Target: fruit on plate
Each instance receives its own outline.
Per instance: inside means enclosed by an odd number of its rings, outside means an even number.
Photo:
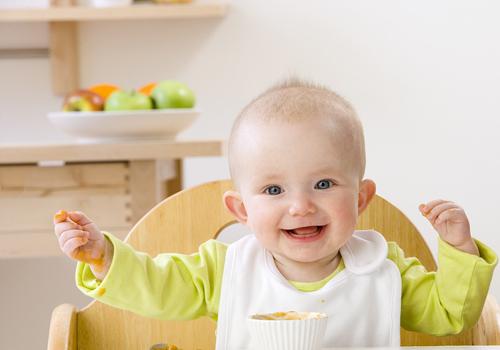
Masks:
[[[106,83],[102,83],[91,86],[87,89],[98,94],[105,100],[115,91],[121,89],[117,86],[112,84]]]
[[[151,92],[151,96],[154,100],[156,109],[173,108],[192,108],[195,104],[195,96],[192,90],[186,85],[180,82],[173,80],[166,80],[158,83]]]
[[[113,111],[136,110],[148,110],[153,108],[153,104],[151,98],[148,96],[133,90],[129,92],[122,90],[117,90],[112,93],[106,100],[104,108],[105,111]]]
[[[85,89],[81,89],[68,94],[65,98],[63,102],[63,111],[67,112],[72,111],[99,111],[103,110],[104,103],[104,99],[98,94],[89,90]]]
[[[158,84],[155,82],[151,82],[153,83],[149,83],[139,88],[137,91],[144,94],[148,96],[150,96],[152,91],[156,86]]]

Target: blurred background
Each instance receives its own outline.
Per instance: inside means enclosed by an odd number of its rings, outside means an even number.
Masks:
[[[500,252],[496,218],[500,193],[497,181],[500,175],[499,149],[500,53],[500,3],[492,0],[460,1],[423,1],[404,2],[393,0],[365,1],[231,0],[227,14],[223,18],[201,19],[80,22],[79,26],[80,78],[82,87],[104,82],[132,88],[163,79],[175,79],[187,83],[196,93],[198,106],[203,112],[193,125],[180,135],[180,139],[226,139],[232,122],[242,107],[269,85],[292,75],[325,84],[352,102],[364,124],[367,150],[367,176],[377,183],[378,193],[398,206],[420,229],[435,254],[437,245],[436,234],[418,211],[418,204],[437,198],[451,199],[462,205],[469,216],[474,236]],[[0,349],[46,349],[50,313],[56,305],[66,302],[82,307],[90,301],[79,293],[74,284],[74,263],[63,256],[31,259],[0,259]],[[0,58],[0,143],[49,142],[70,140],[68,136],[53,128],[46,118],[47,112],[61,110],[62,97],[52,95],[49,60],[43,57],[28,59]],[[39,48],[48,46],[48,23],[0,23],[0,48]],[[184,164],[184,188],[215,179],[228,178],[228,171],[225,157],[188,158]],[[490,291],[500,300],[500,280],[495,277]]]

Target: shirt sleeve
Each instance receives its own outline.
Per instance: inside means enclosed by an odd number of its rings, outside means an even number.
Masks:
[[[208,316],[216,320],[219,301],[225,254],[228,247],[224,244],[215,240],[210,240],[201,245],[198,252],[192,255],[176,254],[161,254],[153,258],[146,254],[136,251],[129,245],[110,234],[106,233],[106,238],[110,240],[114,247],[113,259],[109,270],[103,281],[96,279],[88,264],[78,263],[76,271],[76,284],[83,293],[103,303],[148,317],[170,320],[193,319],[203,316]]]
[[[401,326],[408,330],[437,335],[459,334],[462,330],[472,327],[477,321],[482,311],[497,260],[496,254],[484,244],[475,239],[481,256],[469,254],[456,249],[442,240],[439,240],[438,255],[438,271],[429,273],[417,258],[406,258],[401,248],[395,242],[389,242],[389,252],[388,256],[398,267],[401,273],[402,281]]]

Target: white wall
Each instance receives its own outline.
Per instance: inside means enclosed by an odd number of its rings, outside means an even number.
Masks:
[[[290,74],[296,74],[328,85],[346,97],[356,106],[365,126],[368,159],[367,176],[377,181],[379,193],[398,205],[423,232],[432,247],[436,245],[436,235],[418,212],[417,204],[435,198],[448,198],[462,204],[470,218],[474,235],[500,252],[500,242],[497,238],[495,218],[500,191],[496,181],[500,174],[500,163],[498,159],[500,120],[498,108],[500,79],[499,2],[485,0],[469,1],[345,1],[240,0],[232,2],[230,13],[224,19],[85,23],[80,26],[81,73],[83,86],[101,82],[110,82],[132,88],[150,81],[172,78],[187,82],[197,92],[203,115],[182,138],[223,138],[227,136],[232,120],[243,105],[268,85]],[[50,310],[58,303],[67,302],[83,305],[88,301],[80,296],[73,285],[72,272],[64,258],[0,263],[0,349],[44,348]],[[51,96],[47,59],[21,61],[0,60],[0,142],[24,142],[63,140],[65,136],[52,129],[45,119],[46,112],[60,108],[61,99]],[[0,47],[13,47],[21,40],[34,47],[47,45],[47,28],[45,24],[0,24]],[[187,160],[185,181],[188,186],[216,178],[227,177],[225,161],[219,157]],[[500,300],[500,280],[494,279],[492,291]],[[18,312],[9,317],[3,310],[16,304]],[[19,337],[22,323],[30,330],[29,337]],[[47,283],[47,275],[60,277]]]

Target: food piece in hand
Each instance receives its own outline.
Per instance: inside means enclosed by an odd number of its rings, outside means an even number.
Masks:
[[[196,99],[192,90],[186,85],[180,82],[172,80],[166,80],[158,83],[152,91],[151,96],[154,100],[157,109],[172,108],[190,108],[194,107]]]
[[[153,104],[150,97],[136,91],[127,92],[122,90],[117,90],[110,95],[107,99],[104,107],[105,111],[114,111],[137,110],[148,110],[153,108]]]
[[[68,215],[67,211],[63,210],[59,210],[54,216],[54,220],[57,222],[62,222],[66,220],[68,216]]]
[[[86,89],[81,89],[83,90],[78,90],[71,93],[66,96],[63,103],[63,111],[67,112],[72,111],[102,111],[104,104],[104,99],[98,94]]]

